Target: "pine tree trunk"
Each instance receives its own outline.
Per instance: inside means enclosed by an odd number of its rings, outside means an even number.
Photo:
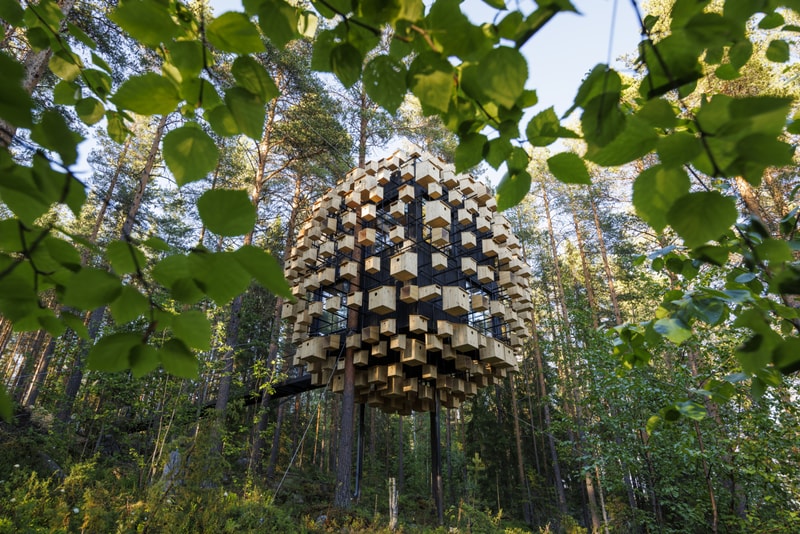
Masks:
[[[255,429],[253,446],[251,452],[250,465],[251,471],[259,468],[264,439],[263,435],[267,427],[269,414],[268,407],[270,396],[265,390],[262,395],[259,410],[260,415]],[[300,205],[302,188],[302,178],[298,176],[295,181],[291,212],[288,220],[285,243],[288,245],[284,248],[283,263],[287,262],[290,256],[291,248],[288,244],[293,241],[295,234],[296,222]],[[279,346],[282,315],[284,300],[277,296],[273,313],[275,327],[273,331],[267,357],[267,366],[274,362],[277,356]]]
[[[140,177],[139,184],[133,202],[128,211],[121,230],[121,238],[127,240],[138,215],[143,200],[145,189],[152,175],[152,171],[159,151],[160,142],[166,126],[168,115],[163,115],[157,125],[145,165]],[[83,362],[88,354],[90,343],[82,343],[73,363],[71,372],[66,384],[64,396],[59,413],[59,419],[65,423],[70,419],[73,405],[81,386],[83,375]],[[96,339],[103,321],[107,307],[103,306],[91,312],[88,319],[88,333],[92,342]]]
[[[575,230],[578,248],[582,269],[582,273],[584,280],[584,284],[587,294],[587,299],[591,316],[593,328],[596,330],[599,326],[597,308],[585,247],[582,230],[578,220],[576,207],[571,193],[569,196],[570,210],[572,214],[573,225]]]
[[[519,422],[519,412],[517,404],[517,400],[515,380],[513,372],[508,378],[508,384],[511,394],[511,402],[516,454],[517,473],[519,482],[519,487],[524,490],[523,511],[523,517],[526,524],[532,524],[532,515],[533,503],[531,498],[530,489],[525,472],[524,462],[522,448],[522,441]]]
[[[622,318],[617,295],[614,284],[614,277],[611,269],[601,225],[599,220],[597,208],[591,193],[589,197],[600,251],[606,277],[606,281],[609,289],[609,293],[612,304],[615,320],[617,325],[622,324]]]

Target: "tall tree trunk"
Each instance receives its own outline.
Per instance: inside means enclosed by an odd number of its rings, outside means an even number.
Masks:
[[[121,232],[121,239],[128,239],[141,207],[146,187],[150,180],[159,150],[160,142],[166,126],[168,115],[163,115],[157,125],[144,168],[140,176],[138,187],[132,203],[123,222]],[[74,402],[80,388],[83,376],[83,363],[90,347],[90,342],[83,342],[75,357],[70,375],[66,383],[64,397],[59,413],[59,419],[65,423],[70,419]],[[88,331],[91,341],[95,340],[100,330],[107,307],[103,306],[89,313],[88,322]]]
[[[515,380],[513,372],[508,378],[508,384],[511,394],[511,402],[516,454],[517,472],[519,483],[519,487],[524,490],[523,511],[523,517],[526,524],[532,524],[532,513],[533,503],[531,498],[530,489],[525,472],[522,448],[522,441],[519,422],[519,412],[517,404],[517,398]]]
[[[269,414],[268,407],[270,396],[265,390],[262,395],[259,407],[259,418],[255,429],[253,446],[251,451],[250,466],[251,470],[257,469],[260,463],[261,453],[264,443],[264,433],[267,427]],[[297,219],[301,200],[302,186],[302,177],[296,176],[291,212],[288,221],[286,233],[286,247],[284,248],[283,263],[287,263],[291,250],[289,244],[294,240]],[[282,315],[284,300],[277,296],[273,313],[275,325],[268,350],[267,366],[274,362],[277,356],[279,346]]]
[[[575,230],[584,281],[584,286],[586,290],[588,303],[593,327],[596,330],[599,326],[598,317],[598,313],[590,271],[584,243],[583,234],[577,215],[577,211],[573,196],[569,193],[569,201],[573,224]]]
[[[545,212],[554,271],[556,276],[556,291],[564,331],[562,352],[564,364],[559,367],[567,391],[563,396],[565,403],[565,407],[570,414],[577,428],[577,438],[575,442],[579,452],[584,448],[583,441],[582,418],[579,412],[580,400],[578,396],[578,388],[573,386],[574,373],[576,369],[567,372],[566,353],[572,352],[573,340],[571,323],[568,312],[560,264],[559,260],[546,185],[543,180],[542,185],[543,203]],[[591,479],[591,475],[584,473],[582,486],[588,502],[588,506],[594,533],[599,530],[600,525],[593,485]],[[568,400],[571,396],[572,400]]]
[[[218,432],[224,428],[225,417],[231,391],[236,349],[241,321],[241,313],[244,297],[244,293],[235,297],[231,303],[228,322],[226,326],[225,351],[222,358],[223,366],[220,378],[215,408],[217,415]],[[269,156],[273,151],[272,136],[276,116],[278,99],[272,99],[266,117],[264,132],[257,146],[257,162],[252,187],[251,201],[257,213],[261,202],[263,189],[268,178],[274,175],[267,176],[266,167]],[[244,246],[252,244],[254,233],[254,229],[246,234],[243,241]],[[217,451],[222,452],[222,440],[217,439],[215,445]]]
[[[606,281],[609,289],[609,293],[612,304],[615,320],[617,325],[622,324],[622,318],[617,295],[614,284],[614,277],[612,273],[606,247],[602,229],[599,219],[598,212],[593,196],[590,194],[589,198],[593,216],[600,251],[606,277]]]

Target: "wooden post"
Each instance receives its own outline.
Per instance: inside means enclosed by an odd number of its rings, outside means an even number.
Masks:
[[[430,413],[430,431],[431,453],[432,483],[432,490],[435,504],[437,511],[437,516],[439,525],[444,525],[443,504],[443,490],[441,470],[441,448],[439,422],[440,402],[438,389],[433,388],[434,401],[434,405],[433,409]]]

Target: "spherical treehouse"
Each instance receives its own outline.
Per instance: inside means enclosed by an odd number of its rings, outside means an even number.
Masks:
[[[330,384],[335,393],[344,390],[344,351],[351,351],[355,367],[355,400],[388,412],[433,411],[434,391],[444,407],[458,407],[464,399],[517,369],[517,358],[532,309],[529,287],[530,270],[520,257],[519,244],[506,217],[497,212],[495,200],[489,189],[469,175],[456,175],[452,166],[421,150],[408,153],[397,151],[392,156],[352,170],[345,179],[313,205],[313,215],[302,226],[285,271],[298,302],[285,304],[283,316],[293,323],[292,341],[297,347],[293,364],[306,366],[314,385]]]

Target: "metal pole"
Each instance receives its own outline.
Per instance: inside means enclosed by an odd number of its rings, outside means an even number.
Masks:
[[[443,502],[443,487],[441,469],[441,446],[439,422],[440,403],[438,390],[434,387],[433,391],[434,397],[434,409],[430,413],[430,428],[431,458],[433,495],[436,508],[439,525],[444,525]]]

